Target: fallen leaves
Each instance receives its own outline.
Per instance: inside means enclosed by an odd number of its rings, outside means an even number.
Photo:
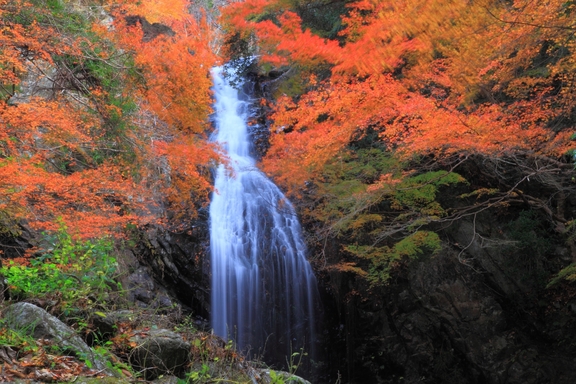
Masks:
[[[85,363],[79,361],[77,357],[52,354],[48,352],[52,346],[49,340],[40,339],[36,341],[36,347],[32,350],[19,350],[9,346],[0,346],[0,382],[10,382],[16,379],[26,379],[49,383],[54,382],[73,382],[78,376],[91,377],[105,377],[101,372],[88,368]]]

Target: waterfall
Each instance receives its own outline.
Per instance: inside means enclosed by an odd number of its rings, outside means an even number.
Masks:
[[[218,67],[212,70],[214,84],[215,108],[214,120],[215,130],[212,140],[218,143],[228,155],[229,163],[218,167],[215,177],[215,188],[210,207],[211,296],[212,327],[215,333],[227,340],[234,340],[237,347],[253,356],[263,356],[267,363],[286,363],[287,356],[302,349],[309,354],[313,354],[315,314],[319,305],[317,283],[311,267],[306,258],[306,247],[301,235],[301,228],[293,207],[276,185],[257,169],[247,122],[250,116],[250,99],[231,85],[224,73],[224,68]]]

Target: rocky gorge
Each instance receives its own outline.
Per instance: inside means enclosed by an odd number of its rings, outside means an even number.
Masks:
[[[393,224],[421,208],[446,208],[432,220],[410,223],[388,237],[396,241],[407,233],[423,228],[437,236],[438,244],[399,250],[389,264],[377,264],[373,253],[364,258],[350,252],[351,247],[372,244],[380,222],[373,217],[337,231],[333,222],[314,211],[340,192],[307,181],[291,199],[300,218],[310,261],[319,286],[322,315],[317,324],[318,353],[304,378],[316,384],[475,383],[501,384],[546,383],[568,384],[576,382],[576,269],[576,251],[573,219],[576,215],[574,158],[545,158],[539,155],[514,154],[499,158],[488,155],[455,155],[455,163],[445,163],[430,153],[410,160],[418,175],[444,171],[404,189],[428,191],[434,183],[432,203],[418,194],[403,212],[384,198],[361,208],[371,214],[391,212]],[[206,206],[199,203],[194,215],[179,217],[179,226],[171,226],[176,216],[168,203],[157,206],[154,214],[168,220],[124,227],[125,233],[105,249],[114,257],[114,277],[100,281],[97,291],[78,294],[72,308],[59,291],[41,299],[30,297],[5,281],[1,281],[0,380],[31,380],[35,382],[124,382],[147,381],[178,383],[243,382],[260,383],[305,382],[291,363],[267,368],[265,362],[247,360],[229,343],[214,335],[210,328],[211,307],[210,220]],[[270,147],[271,123],[268,119],[277,93],[305,87],[298,72],[287,66],[271,69],[247,64],[245,74],[251,82],[248,90],[260,102],[249,129],[259,157],[264,158]],[[370,131],[351,140],[348,158],[340,153],[335,160],[345,171],[327,167],[325,179],[346,177],[342,190],[362,178],[372,187],[386,171],[381,166],[388,150],[378,135]],[[45,242],[51,238],[31,227],[29,220],[15,220],[0,208],[0,250],[2,266],[31,254],[47,266],[59,249]],[[50,100],[60,89],[54,78],[64,78],[63,69],[39,60],[26,71],[17,93],[6,98],[12,106],[29,101],[35,96]],[[131,27],[142,27],[142,39],[149,42],[162,35],[175,36],[172,29],[139,16],[128,19]],[[88,274],[64,268],[61,276],[69,286],[103,271],[89,264]],[[64,72],[90,82],[90,71],[76,63],[79,72]],[[121,215],[125,214],[119,194],[109,193],[107,203],[116,204]],[[166,161],[154,165],[156,172],[169,181]],[[77,163],[69,162],[62,173],[80,172]],[[77,104],[84,102],[82,91],[69,91]],[[392,245],[378,249],[377,257],[396,251]],[[167,131],[160,123],[150,143]],[[85,257],[83,245],[67,244]],[[323,113],[315,120],[321,124],[330,117]],[[336,202],[334,211],[349,209]],[[322,67],[317,71],[320,77],[330,71]],[[434,94],[433,84],[421,94]],[[112,144],[109,152],[124,152]],[[96,159],[85,168],[95,166],[101,159]],[[2,152],[2,162],[10,157]]]

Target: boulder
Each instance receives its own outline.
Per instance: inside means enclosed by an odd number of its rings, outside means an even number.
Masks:
[[[51,315],[43,309],[32,304],[24,302],[20,302],[10,306],[4,311],[3,316],[7,326],[12,329],[26,334],[37,339],[46,339],[51,341],[65,351],[87,362],[93,368],[99,370],[112,376],[114,374],[107,369],[106,360],[97,354],[76,334],[74,330],[55,317]]]
[[[262,369],[255,372],[254,379],[257,383],[267,384],[280,382],[288,384],[311,384],[310,382],[300,377],[285,371],[278,371],[266,369]]]
[[[93,313],[90,317],[89,323],[93,325],[95,336],[102,340],[107,340],[117,333],[118,324],[122,322],[132,322],[138,316],[132,310],[121,310],[107,313],[97,312]]]
[[[184,341],[180,335],[166,329],[153,329],[136,332],[134,336],[130,338],[130,342],[137,346],[130,353],[130,364],[137,370],[142,371],[146,379],[151,380],[166,374],[180,376],[184,375],[186,367],[190,362],[190,344]]]

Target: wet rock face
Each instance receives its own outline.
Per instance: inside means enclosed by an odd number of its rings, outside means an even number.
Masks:
[[[576,316],[570,304],[575,301],[576,289],[565,287],[554,290],[527,291],[518,279],[519,273],[507,265],[507,250],[503,247],[485,248],[472,246],[473,250],[467,254],[474,262],[464,264],[459,256],[460,250],[446,246],[442,253],[400,269],[387,287],[369,290],[354,276],[342,274],[327,277],[331,281],[332,297],[339,297],[339,301],[326,306],[326,318],[337,322],[328,321],[327,328],[330,340],[325,349],[329,360],[343,376],[343,382],[354,383],[495,383],[521,384],[526,383],[576,383],[576,373],[571,370],[575,360]],[[471,237],[467,225],[461,225],[453,235],[459,244],[469,244]],[[490,235],[486,226],[485,238]]]
[[[265,155],[269,148],[270,144],[270,122],[267,118],[270,111],[270,108],[262,104],[254,103],[252,110],[254,111],[250,122],[249,129],[255,151],[255,157],[260,159]],[[247,81],[244,86],[244,92],[257,100],[267,96],[264,84],[266,80],[252,71],[246,75]]]
[[[392,383],[402,379],[406,382],[432,382],[431,378],[442,378],[442,370],[457,367],[469,357],[479,360],[473,351],[488,340],[493,332],[500,332],[505,323],[500,306],[490,298],[482,298],[469,287],[453,272],[458,267],[446,260],[429,271],[423,266],[418,266],[407,279],[386,290],[380,290],[372,300],[355,296],[346,308],[346,319],[343,325],[346,329],[348,373],[350,382]],[[481,372],[477,370],[470,372],[451,372],[460,383],[474,382],[474,376],[482,376]]]
[[[329,326],[334,337],[329,343],[328,355],[344,378],[343,382],[354,383],[502,383],[518,384],[527,383],[576,383],[576,374],[568,368],[572,366],[576,353],[575,348],[564,343],[574,339],[574,314],[569,305],[553,307],[541,311],[514,301],[515,297],[506,295],[488,272],[475,270],[458,262],[457,252],[448,252],[420,262],[400,274],[389,286],[366,295],[348,296],[348,302],[338,307],[339,314],[327,312],[327,317],[334,316],[340,323]],[[354,285],[352,280],[345,278],[341,280],[341,286]]]
[[[188,311],[192,311],[195,315],[205,318],[209,317],[210,300],[209,283],[209,269],[207,253],[208,232],[202,224],[189,231],[178,233],[171,232],[155,227],[150,227],[143,233],[134,252],[139,265],[128,277],[128,285],[134,289],[130,292],[134,301],[144,306],[159,308],[170,306],[171,297],[176,298]]]
[[[460,382],[480,380],[489,371],[499,370],[503,351],[509,346],[506,319],[501,306],[495,299],[492,292],[474,276],[474,271],[459,264],[451,254],[438,256],[436,260],[420,263],[409,275],[409,285],[398,294],[398,303],[388,302],[389,308],[398,312],[396,316],[390,316],[396,329],[395,338],[404,344],[404,349],[410,373],[426,371],[428,377],[447,376],[453,367],[466,362],[478,368],[466,370],[456,374]]]
[[[144,18],[140,16],[126,16],[125,20],[128,26],[133,26],[140,25],[143,31],[143,35],[142,42],[148,42],[154,39],[159,36],[163,35],[170,36],[174,36],[175,32],[169,27],[160,23],[150,23]]]
[[[394,382],[402,377],[405,382],[420,382],[471,383],[486,379],[483,367],[497,370],[503,350],[509,347],[506,330],[506,320],[502,308],[489,291],[471,276],[472,272],[454,262],[450,256],[439,256],[434,260],[420,263],[401,280],[387,289],[378,292],[379,301],[357,298],[351,308],[354,313],[348,314],[354,319],[347,322],[356,326],[348,337],[356,344],[350,354],[356,360],[350,372],[352,382]],[[368,369],[358,370],[358,365]]]

